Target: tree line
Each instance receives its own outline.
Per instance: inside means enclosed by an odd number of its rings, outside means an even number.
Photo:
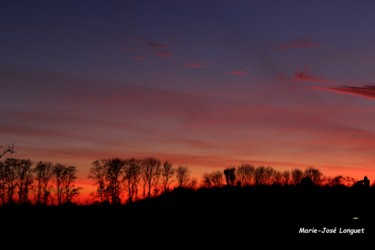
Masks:
[[[209,173],[204,173],[202,177],[201,187],[212,188],[210,187],[235,186],[233,185],[240,186],[276,185],[285,186],[290,185],[309,184],[317,186],[335,186],[339,185],[346,186],[353,186],[357,181],[351,177],[339,175],[333,178],[324,176],[322,172],[318,169],[313,167],[309,167],[303,171],[297,168],[291,170],[279,171],[269,166],[261,166],[255,167],[249,164],[243,164],[237,167],[231,167],[227,168],[223,171],[213,171]]]
[[[37,205],[59,205],[70,204],[74,202],[74,198],[77,197],[81,188],[75,186],[78,172],[76,166],[66,166],[58,163],[54,164],[50,162],[40,161],[33,167],[32,162],[28,159],[22,159],[8,158],[3,161],[0,161],[0,205],[10,205],[19,204],[24,205],[33,203]]]
[[[235,186],[240,187],[270,185],[284,186],[306,184],[321,186],[352,186],[357,183],[354,178],[339,175],[333,178],[324,176],[318,168],[309,167],[303,171],[297,168],[290,170],[280,171],[268,166],[261,166],[255,167],[249,164],[243,164],[236,167],[227,167],[223,171],[217,170],[203,174],[199,184],[196,178],[191,177],[190,169],[186,166],[175,167],[170,161],[161,161],[153,157],[146,157],[141,159],[129,158],[125,159],[119,158],[110,158],[93,161],[89,173],[88,178],[92,180],[96,190],[91,195],[95,203],[118,205],[132,202],[146,198],[155,197],[168,192],[175,188],[214,188],[226,186]],[[74,199],[78,197],[81,188],[76,186],[78,170],[75,166],[69,166],[43,161],[34,164],[28,159],[22,159],[8,158],[0,162],[0,205],[26,204],[47,205],[61,205],[74,203]],[[6,154],[14,153],[13,146],[9,146],[0,152],[0,158]]]
[[[93,162],[90,171],[89,178],[93,180],[97,190],[91,195],[101,203],[120,204],[126,202],[132,202],[144,198],[155,196],[170,191],[172,187],[196,187],[196,179],[190,177],[190,169],[186,166],[174,167],[171,162],[167,161],[163,162],[153,157],[146,157],[141,159],[130,158],[128,159],[114,158],[97,160]]]
[[[116,158],[105,159],[94,161],[90,170],[89,178],[93,180],[96,190],[92,195],[98,202],[102,203],[117,204],[130,203],[140,199],[154,197],[167,192],[174,188],[184,187],[193,188],[197,187],[204,188],[211,188],[227,186],[238,186],[242,187],[251,186],[272,185],[285,186],[302,184],[316,186],[352,186],[357,182],[354,178],[339,175],[333,178],[324,176],[322,172],[317,168],[309,167],[303,171],[297,168],[290,170],[280,171],[268,166],[261,166],[255,167],[249,164],[243,164],[237,167],[229,167],[224,169],[224,171],[216,170],[208,173],[204,173],[199,184],[196,179],[191,178],[189,168],[185,166],[179,166],[176,168],[168,161],[162,162],[156,158],[150,157],[140,159],[130,158],[126,159]]]

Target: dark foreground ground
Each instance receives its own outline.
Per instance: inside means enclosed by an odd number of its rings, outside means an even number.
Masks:
[[[38,247],[55,249],[61,246],[110,249],[114,247],[125,249],[149,248],[149,246],[157,246],[166,249],[206,248],[253,249],[256,243],[262,243],[264,247],[271,246],[297,247],[303,249],[311,243],[330,241],[337,246],[353,242],[358,245],[375,241],[375,192],[371,189],[366,190],[339,188],[323,189],[319,188],[297,189],[299,188],[252,187],[247,189],[235,188],[209,189],[196,191],[181,189],[154,199],[145,200],[126,206],[80,206],[58,207],[0,207],[1,223],[0,237],[2,241],[18,246]],[[333,229],[332,233],[299,233],[301,228],[323,230],[324,228]],[[360,233],[343,233],[345,229],[359,229]]]

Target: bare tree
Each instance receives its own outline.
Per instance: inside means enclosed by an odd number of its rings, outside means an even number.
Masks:
[[[241,184],[241,185],[246,186],[248,186],[252,184],[255,172],[255,170],[254,166],[247,164],[243,164],[237,168],[237,178]]]
[[[106,191],[108,193],[111,200],[111,204],[116,205],[121,203],[121,201],[120,197],[122,192],[121,177],[123,175],[123,171],[125,163],[126,163],[125,160],[118,158],[114,158],[110,159],[106,159],[102,160],[102,162],[107,170],[106,175],[106,180],[107,184]]]
[[[187,166],[178,166],[176,170],[176,175],[177,183],[178,187],[182,187],[187,186],[190,180],[190,172]]]
[[[69,166],[65,168],[63,184],[64,194],[64,203],[66,204],[70,204],[74,201],[72,200],[79,195],[79,191],[82,187],[77,187],[76,188],[75,183],[77,179],[78,169],[74,166]]]
[[[29,201],[29,192],[31,188],[32,182],[33,184],[33,172],[32,167],[31,169],[32,164],[30,160],[20,159],[22,160],[18,160],[17,168],[16,168],[18,179],[17,177],[18,197],[18,202],[21,204],[27,204]]]
[[[101,164],[101,162],[97,160],[92,163],[88,177],[94,181],[94,184],[97,188],[96,193],[92,195],[96,198],[99,198],[102,204],[105,200],[106,177],[107,171],[105,165]]]
[[[75,187],[75,182],[77,178],[77,172],[78,172],[75,166],[65,166],[60,164],[56,164],[54,167],[54,173],[56,184],[56,188],[57,204],[59,205],[72,203],[73,198],[79,194],[80,187]]]
[[[128,191],[128,202],[132,202],[138,198],[138,187],[141,179],[142,171],[142,165],[140,160],[137,160],[132,158],[127,160],[126,161],[124,169],[124,176],[123,178],[125,182],[125,185]]]
[[[356,181],[353,177],[347,176],[344,178],[344,180],[343,184],[346,186],[350,187],[354,185],[356,182]]]
[[[145,185],[146,190],[143,190],[145,196],[147,191],[147,197],[151,197],[151,192],[153,187],[154,189],[154,194],[156,195],[158,191],[158,186],[161,173],[161,171],[160,167],[161,163],[159,160],[152,157],[148,157],[144,159],[143,158],[142,164],[143,162],[143,167],[142,178]]]
[[[4,205],[6,201],[6,186],[7,182],[6,175],[6,169],[5,165],[1,160],[0,163],[0,200],[2,205]]]
[[[13,158],[7,158],[4,162],[2,168],[1,175],[2,179],[1,184],[2,182],[2,192],[1,196],[3,200],[3,204],[7,204],[12,205],[14,202],[15,195],[16,193],[18,174],[17,168],[18,164],[18,160]]]
[[[162,167],[161,175],[162,177],[163,192],[168,192],[170,188],[170,184],[174,181],[172,179],[175,173],[175,170],[171,162],[165,161]]]
[[[268,165],[265,169],[265,182],[266,180],[265,184],[272,185],[275,181],[275,179],[277,172],[276,170],[269,166]]]
[[[233,186],[235,182],[236,176],[235,171],[236,173],[236,169],[233,167],[231,168],[226,168],[224,171],[225,179],[228,186]]]
[[[33,179],[31,165],[32,165],[30,160],[10,158],[7,158],[4,162],[0,162],[0,199],[2,204],[13,204],[17,201],[19,204],[25,204],[29,202],[29,191],[30,191]]]
[[[260,166],[256,168],[255,169],[254,177],[255,181],[255,185],[262,185],[266,184],[267,180],[266,181],[267,176],[265,172],[266,172],[266,168],[264,166]]]
[[[292,183],[295,185],[301,184],[300,183],[303,177],[303,172],[299,169],[293,169],[291,173],[292,179]]]
[[[204,173],[202,176],[202,182],[201,186],[207,188],[211,188],[213,184],[212,184],[211,180],[211,176],[210,173]]]
[[[63,201],[63,184],[64,172],[65,168],[64,166],[60,164],[56,164],[53,168],[53,172],[55,179],[55,188],[57,203],[58,205],[62,205]]]
[[[274,180],[273,184],[278,185],[282,185],[283,177],[281,172],[279,171],[275,171],[274,174]]]
[[[290,172],[287,170],[283,172],[282,175],[282,185],[285,186],[289,184],[290,180]]]
[[[321,184],[323,175],[319,169],[311,167],[309,167],[309,168],[305,170],[304,175],[305,178],[310,178],[313,185],[319,185]]]
[[[47,205],[50,199],[53,186],[52,187],[53,168],[53,164],[50,162],[45,162],[39,161],[33,171],[34,173],[35,180],[37,184],[36,187],[37,188],[36,192],[36,203],[39,205]]]
[[[337,175],[339,176],[335,176],[334,178],[329,178],[327,182],[328,185],[331,186],[340,186],[344,185],[344,177],[341,175]]]
[[[222,187],[223,185],[223,173],[220,171],[214,171],[210,173],[204,173],[202,177],[202,185],[208,188],[217,187]]]
[[[14,144],[10,145],[9,145],[5,148],[4,149],[2,145],[0,145],[0,160],[5,154],[9,153],[11,154],[15,153],[14,146]]]

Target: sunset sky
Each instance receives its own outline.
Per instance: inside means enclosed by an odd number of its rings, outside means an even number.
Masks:
[[[365,175],[375,181],[375,1],[277,1],[241,1],[131,0],[125,1],[0,1],[0,145],[15,143],[17,153],[11,157],[29,158],[34,162],[45,160],[78,166],[79,182],[89,189],[88,170],[94,160],[111,157],[135,157],[152,156],[173,162],[175,166],[187,165],[199,180],[202,173],[247,162],[256,166],[265,165],[281,170],[296,168],[317,167],[327,176],[347,175],[360,179]]]

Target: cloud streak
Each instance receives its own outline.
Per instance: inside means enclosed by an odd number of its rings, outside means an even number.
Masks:
[[[375,85],[364,85],[359,87],[353,86],[348,86],[328,87],[320,87],[316,86],[312,87],[313,89],[325,91],[329,91],[341,94],[352,95],[362,97],[362,98],[375,99]]]
[[[276,46],[273,48],[276,50],[286,50],[291,49],[306,48],[310,48],[319,47],[320,45],[320,44],[311,40],[307,37],[304,37],[299,39],[290,41]]]
[[[303,82],[328,83],[333,83],[334,81],[329,79],[318,77],[312,75],[308,72],[310,68],[306,67],[305,68],[303,71],[298,71],[300,70],[295,71],[293,79],[295,81]]]
[[[149,46],[153,48],[160,49],[167,49],[169,46],[165,44],[162,44],[157,42],[144,40],[145,43]]]

